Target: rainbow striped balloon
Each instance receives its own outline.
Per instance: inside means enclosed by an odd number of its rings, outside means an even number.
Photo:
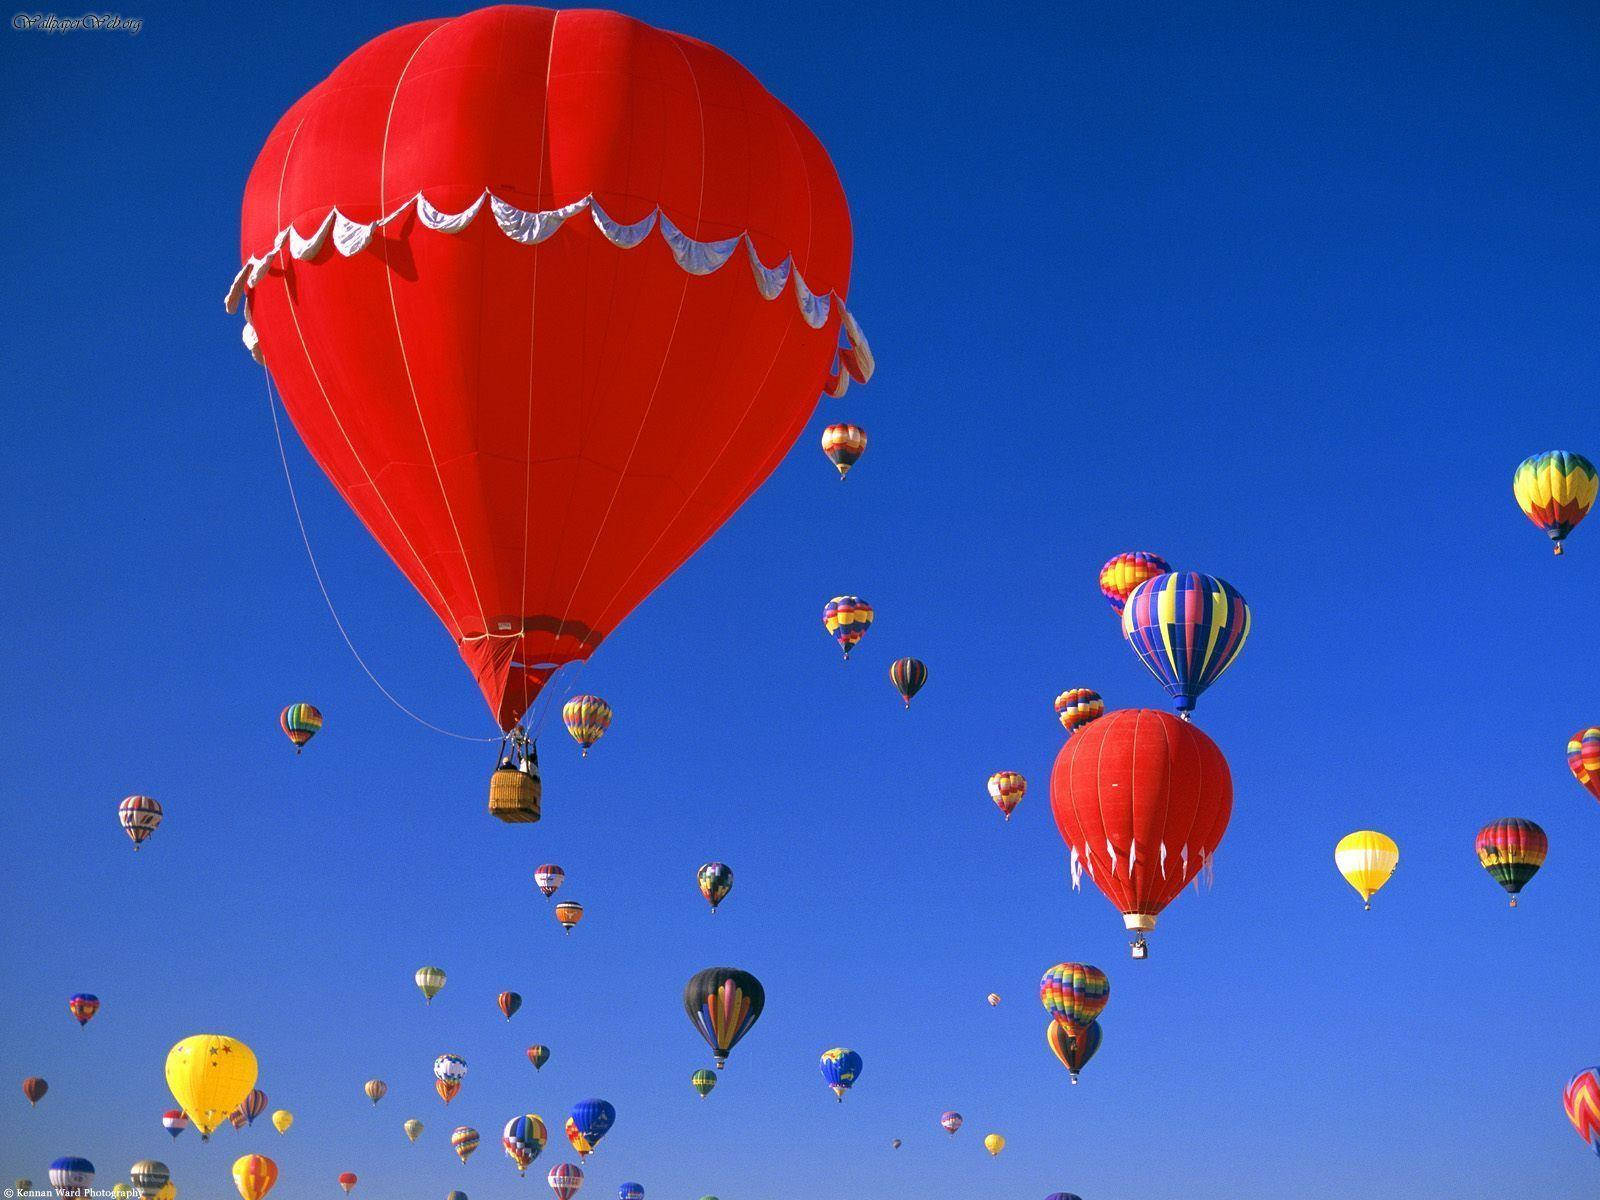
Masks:
[[[1591,462],[1581,455],[1566,451],[1550,451],[1527,458],[1520,464],[1514,476],[1513,487],[1515,497],[1524,514],[1553,541],[1555,555],[1563,554],[1562,543],[1593,506],[1600,487],[1600,476]]]
[[[1160,555],[1139,551],[1116,555],[1102,566],[1098,579],[1100,589],[1117,614],[1122,615],[1128,597],[1138,585],[1151,578],[1172,571],[1170,566]]]
[[[1515,818],[1493,821],[1478,832],[1475,845],[1480,864],[1511,896],[1510,907],[1517,907],[1517,895],[1543,864],[1547,855],[1548,843],[1545,832],[1534,822]]]
[[[580,746],[581,756],[586,757],[587,751],[608,730],[614,712],[602,697],[584,694],[576,696],[566,702],[562,712],[563,722],[569,734]]]
[[[1187,720],[1197,698],[1229,668],[1240,652],[1251,629],[1251,613],[1242,595],[1225,581],[1193,572],[1172,572],[1149,579],[1133,590],[1123,611],[1123,634],[1143,663],[1173,698],[1178,713]]]
[[[1567,762],[1573,775],[1596,799],[1600,801],[1600,728],[1591,727],[1574,734],[1567,744]]]
[[[295,747],[298,755],[308,741],[323,727],[323,717],[319,710],[311,704],[302,702],[289,705],[280,713],[280,727]]]
[[[859,642],[871,625],[874,617],[873,610],[869,604],[859,597],[849,595],[835,596],[826,605],[822,616],[826,631],[840,644],[845,659],[848,660],[851,651]]]
[[[824,453],[835,466],[841,479],[845,478],[851,468],[861,457],[867,446],[867,435],[865,430],[850,424],[834,424],[827,427],[822,436],[821,443]]]
[[[1109,999],[1109,981],[1105,973],[1092,965],[1067,961],[1051,967],[1041,979],[1040,990],[1041,1003],[1054,1019],[1075,1032],[1087,1029],[1103,1011]]]
[[[1087,688],[1076,688],[1063,692],[1056,698],[1054,707],[1060,723],[1070,736],[1077,729],[1103,715],[1105,707],[1103,700],[1099,693]]]

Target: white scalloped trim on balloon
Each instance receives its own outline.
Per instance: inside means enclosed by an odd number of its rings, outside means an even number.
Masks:
[[[865,384],[871,377],[876,366],[865,335],[836,292],[812,293],[789,257],[773,268],[762,263],[748,234],[709,242],[698,241],[679,230],[658,207],[639,222],[620,224],[607,215],[592,195],[557,209],[538,211],[523,210],[485,190],[468,208],[456,213],[443,213],[419,193],[382,218],[367,224],[355,222],[333,208],[310,237],[300,234],[292,224],[279,232],[269,252],[246,261],[235,277],[223,303],[230,314],[244,302],[244,344],[256,360],[261,361],[260,343],[249,320],[248,293],[266,276],[278,254],[286,250],[293,259],[308,260],[317,255],[331,237],[338,254],[348,258],[368,248],[375,232],[414,210],[420,223],[431,230],[454,234],[464,231],[487,204],[497,225],[510,240],[533,246],[551,237],[569,219],[586,210],[600,232],[617,247],[631,250],[657,229],[681,268],[692,275],[707,275],[724,267],[743,242],[759,295],[770,301],[779,298],[792,279],[795,297],[803,320],[814,330],[824,327],[836,301],[839,306],[843,339],[826,390],[831,397],[843,396],[851,380]]]

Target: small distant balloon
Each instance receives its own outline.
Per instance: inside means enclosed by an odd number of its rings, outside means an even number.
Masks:
[[[22,1082],[22,1091],[32,1107],[48,1092],[48,1084],[42,1077],[27,1077]]]
[[[535,1044],[528,1047],[526,1053],[529,1060],[537,1071],[550,1059],[550,1051],[548,1047],[541,1044]]]
[[[1545,831],[1534,822],[1515,818],[1493,821],[1481,829],[1476,838],[1475,847],[1480,863],[1488,874],[1510,895],[1510,907],[1516,907],[1518,894],[1540,869],[1547,855],[1548,843]]]
[[[522,1004],[522,997],[517,993],[509,991],[502,991],[497,998],[497,1005],[504,1016],[508,1021],[520,1008]]]
[[[431,1000],[446,984],[446,975],[443,970],[435,966],[424,966],[415,973],[415,983],[424,996],[426,1003],[431,1005]]]
[[[697,874],[698,887],[714,913],[721,902],[729,893],[733,885],[733,873],[729,867],[719,862],[708,862],[701,866]]]
[[[928,675],[928,670],[925,664],[919,659],[907,657],[899,659],[892,663],[889,672],[892,683],[903,699],[905,707],[909,709],[911,699],[919,692],[926,682]]]
[[[534,873],[534,880],[539,891],[548,899],[560,888],[565,878],[565,872],[559,865],[548,863],[539,866]]]
[[[872,624],[875,615],[870,605],[858,596],[842,595],[831,599],[824,608],[823,621],[826,630],[839,644],[846,660]]]
[[[374,1106],[386,1095],[387,1086],[384,1081],[377,1079],[372,1079],[363,1084],[363,1091]]]
[[[847,476],[850,469],[861,457],[867,446],[867,436],[866,431],[852,424],[831,424],[824,430],[821,441],[823,451],[836,468],[842,481]]]
[[[1075,688],[1062,693],[1055,699],[1054,708],[1060,722],[1069,736],[1079,728],[1103,715],[1105,708],[1103,700],[1099,693],[1087,688]]]
[[[1516,470],[1513,482],[1514,496],[1525,515],[1550,538],[1556,555],[1564,554],[1563,542],[1593,506],[1600,484],[1595,466],[1582,455],[1567,451],[1549,451],[1526,458]]]
[[[1019,773],[1012,771],[1000,771],[990,776],[987,782],[988,793],[1007,821],[1026,793],[1027,787],[1026,779]]]
[[[563,722],[569,734],[580,746],[581,756],[586,757],[587,750],[595,744],[608,729],[613,717],[613,711],[607,702],[600,697],[586,694],[576,696],[566,702],[562,711]]]
[[[939,1117],[939,1124],[953,1137],[963,1123],[963,1116],[957,1111],[946,1111]]]
[[[480,1140],[480,1135],[476,1129],[466,1126],[456,1127],[451,1136],[451,1145],[463,1164],[478,1147]]]
[[[821,1054],[820,1069],[825,1081],[840,1102],[859,1076],[863,1065],[861,1057],[857,1052],[846,1048],[836,1047]]]
[[[899,1149],[903,1144],[902,1139],[896,1138],[891,1140],[891,1149]]]
[[[162,1117],[162,1125],[174,1140],[189,1126],[189,1117],[180,1109],[166,1111]]]
[[[997,1133],[989,1133],[984,1139],[984,1147],[992,1157],[999,1155],[1006,1145],[1006,1139]]]
[[[562,1163],[552,1168],[547,1175],[547,1181],[557,1200],[570,1200],[581,1188],[584,1177],[583,1171],[576,1164]]]
[[[410,1142],[415,1143],[422,1132],[424,1128],[423,1122],[414,1118],[405,1121],[403,1125],[403,1130]]]
[[[1600,728],[1592,727],[1577,732],[1569,741],[1566,750],[1569,769],[1578,782],[1598,800],[1600,800]]]
[[[131,1165],[129,1172],[130,1181],[134,1189],[142,1200],[155,1200],[161,1190],[170,1181],[170,1172],[166,1164],[154,1159],[142,1159]]]
[[[68,1006],[73,1017],[77,1020],[81,1027],[86,1025],[95,1015],[100,1007],[100,1002],[96,996],[86,993],[77,993],[69,997]]]
[[[1072,1084],[1077,1084],[1079,1073],[1099,1048],[1102,1038],[1102,1031],[1098,1021],[1091,1021],[1086,1028],[1076,1029],[1061,1022],[1052,1020],[1047,1030],[1047,1043],[1062,1065],[1068,1069]]]
[[[695,1071],[691,1077],[691,1083],[695,1091],[703,1098],[707,1097],[716,1086],[718,1077],[715,1071],[708,1069],[701,1069]]]
[[[565,901],[555,904],[554,914],[566,933],[570,935],[571,930],[582,920],[584,913],[583,905],[575,902]]]
[[[120,802],[118,813],[120,825],[132,841],[136,851],[153,833],[163,819],[163,807],[152,797],[141,795],[130,795]]]
[[[280,1135],[285,1134],[292,1125],[294,1118],[292,1112],[281,1109],[273,1112],[271,1119],[273,1126]]]
[[[1001,997],[996,993],[990,992],[987,997],[987,1003],[992,1007],[998,1006],[1001,1001]]]
[[[339,1185],[347,1195],[350,1193],[358,1183],[358,1178],[356,1174],[351,1172],[344,1172],[339,1175],[337,1181]]]
[[[59,1199],[70,1200],[88,1196],[95,1174],[95,1168],[89,1160],[76,1156],[64,1156],[53,1161],[49,1168],[49,1179]]]
[[[309,741],[323,727],[323,716],[317,708],[309,703],[300,702],[291,704],[281,711],[280,718],[280,727],[294,746],[298,755]]]
[[[1384,834],[1369,829],[1349,834],[1339,842],[1335,851],[1336,866],[1345,879],[1362,896],[1364,909],[1371,909],[1370,899],[1386,884],[1399,862],[1399,852],[1396,843]]]

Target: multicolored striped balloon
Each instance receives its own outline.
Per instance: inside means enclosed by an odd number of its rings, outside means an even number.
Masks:
[[[254,1119],[266,1110],[268,1103],[268,1097],[260,1088],[250,1090],[238,1107],[237,1111],[243,1116],[247,1123],[253,1124]]]
[[[1600,1156],[1600,1067],[1591,1067],[1574,1076],[1566,1085],[1563,1094],[1564,1107],[1569,1120],[1578,1133],[1596,1153]]]
[[[539,1156],[547,1142],[547,1130],[542,1118],[536,1114],[523,1114],[508,1121],[503,1131],[502,1144],[504,1151],[516,1164],[520,1175],[524,1173],[527,1166]]]
[[[130,795],[120,802],[118,813],[120,825],[133,842],[135,850],[156,830],[163,818],[163,807],[152,797],[141,795]]]
[[[832,424],[824,430],[821,441],[823,451],[836,468],[841,479],[845,478],[851,468],[861,457],[867,447],[867,436],[866,431],[852,424]]]
[[[1577,732],[1567,743],[1567,763],[1573,775],[1596,799],[1600,801],[1600,728],[1593,727]]]
[[[1187,721],[1197,698],[1229,668],[1246,642],[1252,621],[1249,608],[1241,594],[1225,581],[1193,572],[1171,572],[1143,582],[1130,594],[1122,616],[1124,635],[1148,670],[1169,693],[1179,714]]]
[[[232,1173],[236,1188],[243,1200],[262,1200],[273,1187],[278,1177],[278,1168],[273,1159],[257,1154],[249,1154],[236,1159],[232,1167]],[[349,1175],[353,1187],[355,1175]],[[345,1176],[341,1176],[341,1186]],[[346,1186],[345,1191],[349,1192],[350,1188]]]
[[[928,674],[927,666],[919,659],[907,657],[896,660],[890,667],[889,674],[893,684],[904,700],[905,706],[909,710],[910,701],[925,684]]]
[[[616,1110],[608,1101],[592,1098],[579,1101],[572,1109],[565,1123],[565,1132],[576,1153],[585,1158],[615,1124]]]
[[[1149,579],[1171,571],[1170,565],[1160,555],[1139,551],[1116,555],[1102,566],[1099,575],[1100,589],[1117,614],[1121,615],[1128,597],[1137,586]]]
[[[764,1007],[765,993],[760,981],[749,972],[729,967],[712,967],[696,973],[685,985],[683,999],[686,1014],[712,1050],[715,1066],[722,1069],[731,1050],[756,1022]]]
[[[942,1113],[939,1119],[940,1125],[953,1137],[963,1124],[962,1114],[952,1110]]]
[[[1549,451],[1528,458],[1520,464],[1514,476],[1513,487],[1516,500],[1526,516],[1552,540],[1555,555],[1563,554],[1562,542],[1581,521],[1593,505],[1600,486],[1600,476],[1591,462],[1581,455],[1566,451]]]
[[[537,867],[534,873],[534,880],[537,887],[547,900],[559,889],[565,878],[565,872],[558,864],[546,863]]]
[[[857,596],[843,595],[834,597],[824,606],[823,621],[826,630],[840,645],[846,660],[872,624],[874,616],[873,610],[867,602]]]
[[[608,729],[613,716],[613,711],[607,702],[599,696],[584,694],[573,697],[564,704],[562,712],[563,722],[569,734],[580,746],[581,756],[586,757],[587,751]]]
[[[691,1075],[691,1083],[695,1091],[703,1098],[707,1097],[717,1084],[718,1078],[717,1073],[709,1069],[698,1069]]]
[[[189,1127],[189,1119],[182,1109],[164,1111],[162,1118],[162,1125],[174,1139]]]
[[[323,727],[323,716],[316,707],[308,703],[299,702],[288,706],[280,713],[280,727],[295,747],[298,755],[308,741]]]
[[[1086,1028],[1076,1029],[1061,1022],[1052,1020],[1047,1030],[1047,1043],[1060,1062],[1068,1069],[1072,1085],[1077,1085],[1079,1073],[1098,1050],[1102,1039],[1102,1030],[1097,1021],[1091,1021]]]
[[[69,1010],[82,1028],[97,1013],[100,1007],[100,1002],[95,995],[86,993],[78,993],[70,996],[68,1002]]]
[[[478,1147],[480,1140],[480,1135],[476,1129],[466,1126],[456,1127],[451,1136],[451,1146],[464,1164],[470,1156]]]
[[[547,1182],[558,1200],[568,1200],[579,1191],[584,1179],[584,1173],[576,1164],[562,1163],[552,1168],[547,1175]]]
[[[1055,700],[1054,707],[1060,723],[1070,736],[1077,729],[1103,715],[1105,708],[1103,700],[1099,693],[1087,688],[1076,688],[1061,693]]]
[[[1545,832],[1534,822],[1513,818],[1494,821],[1481,829],[1476,838],[1476,852],[1483,867],[1510,895],[1510,907],[1517,907],[1517,895],[1544,863],[1549,845]]]
[[[414,978],[417,987],[423,993],[426,1003],[431,1005],[431,1000],[445,985],[447,979],[446,974],[442,969],[435,966],[424,966],[416,971]]]
[[[1051,967],[1041,979],[1040,988],[1041,1003],[1054,1019],[1075,1031],[1087,1028],[1103,1011],[1109,999],[1109,981],[1104,972],[1091,965],[1075,962],[1064,962]]]
[[[548,1047],[541,1044],[535,1044],[528,1047],[526,1053],[529,1060],[537,1071],[541,1068],[550,1059],[550,1051]]]
[[[508,1022],[522,1004],[522,997],[517,993],[509,991],[503,991],[497,995],[497,1005]]]
[[[1026,779],[1019,773],[1012,771],[1000,771],[990,776],[987,782],[987,790],[993,801],[1007,820],[1025,795],[1027,788]]]
[[[374,1106],[387,1094],[387,1085],[383,1080],[374,1078],[367,1081],[363,1086],[364,1092]]]
[[[837,1047],[824,1052],[820,1059],[820,1069],[825,1081],[840,1102],[859,1076],[863,1066],[861,1056],[856,1052],[847,1048]]]

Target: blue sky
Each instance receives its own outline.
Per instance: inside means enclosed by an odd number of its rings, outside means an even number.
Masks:
[[[109,1183],[139,1156],[163,1157],[186,1198],[225,1195],[232,1158],[255,1149],[280,1162],[277,1198],[332,1197],[338,1172],[357,1171],[360,1197],[542,1195],[556,1143],[522,1182],[494,1142],[507,1117],[605,1096],[619,1111],[583,1195],[637,1178],[654,1198],[872,1195],[1319,1200],[1353,1194],[1590,1196],[1598,1168],[1561,1115],[1560,1085],[1600,1056],[1593,1020],[1600,815],[1561,762],[1566,736],[1600,717],[1590,664],[1600,528],[1580,528],[1561,561],[1514,507],[1509,478],[1522,456],[1553,447],[1600,453],[1594,416],[1600,18],[1581,4],[1067,4],[1004,17],[993,6],[661,3],[628,11],[726,47],[817,130],[849,192],[858,243],[851,297],[881,364],[872,386],[829,402],[764,489],[608,640],[583,677],[618,713],[591,757],[548,739],[545,820],[511,829],[482,814],[489,750],[429,734],[387,704],[351,662],[316,592],[287,501],[261,381],[218,302],[237,265],[238,198],[255,151],[280,112],[359,44],[394,24],[447,11],[427,4],[141,7],[141,33],[0,36],[5,402],[0,700],[11,714],[0,794],[11,985],[0,1008],[0,1077],[46,1076],[49,1097],[0,1103],[0,1176],[43,1178],[52,1157],[85,1154]],[[1139,964],[1104,899],[1071,891],[1046,796],[1058,690],[1093,685],[1115,707],[1161,704],[1094,585],[1104,558],[1135,547],[1226,577],[1250,599],[1257,623],[1243,655],[1198,711],[1234,767],[1237,802],[1212,891],[1176,901]],[[435,620],[291,442],[309,528],[350,631],[388,687],[442,725],[489,733],[479,694]],[[202,1029],[243,1037],[296,1128],[167,1141],[166,1048]],[[718,962],[746,966],[766,982],[769,1009],[704,1103],[687,1083],[706,1052],[679,1008],[684,979]],[[1075,957],[1112,974],[1104,1047],[1075,1090],[1045,1047],[1040,972]],[[1502,815],[1534,818],[1550,833],[1551,858],[1514,913],[1472,855],[1475,829]],[[1398,839],[1402,867],[1368,915],[1331,866],[1335,840],[1370,825]],[[879,619],[847,667],[819,626],[820,605],[839,591],[868,597]],[[562,862],[587,920],[565,939],[530,880],[541,860]],[[842,487],[814,443],[839,418],[867,427],[872,449]],[[115,802],[135,790],[159,797],[168,820],[137,857],[116,827]],[[281,705],[317,702],[329,726],[298,760],[274,724]],[[835,1105],[815,1061],[841,1043],[865,1058],[860,1084]],[[906,715],[885,678],[896,655],[924,657],[932,679]],[[735,891],[713,918],[694,888],[695,868],[714,857],[733,865]],[[1024,771],[1033,791],[1004,825],[982,785],[999,768]],[[432,1094],[431,1059],[460,1052],[472,1071],[448,1110]],[[454,1124],[475,1124],[486,1144],[465,1168],[446,1145]],[[104,1010],[81,1032],[64,1007],[71,991],[97,991]],[[430,1009],[410,981],[430,961],[451,975]],[[710,608],[731,616],[714,648],[687,634]],[[493,1007],[505,987],[526,997],[509,1026]],[[521,1056],[532,1040],[554,1048],[538,1075]],[[953,1142],[935,1124],[953,1106],[968,1122]],[[374,1075],[391,1085],[377,1109],[359,1090]],[[993,1129],[1010,1141],[995,1161],[978,1144]]]

